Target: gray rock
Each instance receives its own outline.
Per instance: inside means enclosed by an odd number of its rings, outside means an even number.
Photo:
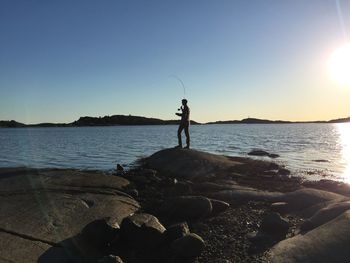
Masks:
[[[320,203],[329,201],[334,200],[340,200],[346,198],[343,196],[335,193],[309,188],[304,188],[304,189],[293,191],[295,192],[290,192],[283,195],[279,198],[275,199],[276,202],[283,202],[287,203],[288,208],[288,212],[296,211],[300,211],[309,207],[311,207]]]
[[[340,215],[346,211],[350,209],[350,201],[345,201],[341,202],[337,202],[330,204],[316,212],[312,217],[305,221],[301,227],[301,230],[306,231],[308,231],[324,224],[332,220]]]
[[[102,248],[107,246],[112,240],[116,238],[116,235],[118,235],[120,229],[118,223],[114,222],[110,219],[100,219],[92,222],[88,224],[83,228],[82,233],[83,238],[90,242],[96,246]]]
[[[228,202],[228,203],[233,204],[239,204],[244,203],[250,201],[260,201],[262,200],[275,202],[284,196],[285,195],[279,192],[271,192],[254,189],[250,190],[251,189],[247,190],[243,188],[242,190],[226,190],[208,194],[209,197]]]
[[[172,148],[162,150],[145,159],[146,164],[153,169],[155,169],[163,173],[167,173],[170,175],[182,178],[192,179],[193,178],[202,178],[212,173],[216,173],[220,171],[226,171],[231,168],[242,164],[241,162],[233,160],[225,156],[216,155],[195,150],[191,149],[180,149]]]
[[[122,259],[118,256],[112,255],[107,255],[109,256],[105,256],[97,261],[99,262],[97,263],[123,263]]]
[[[212,211],[211,215],[214,216],[227,210],[230,206],[230,204],[226,202],[214,199],[210,199],[210,201],[212,205]]]
[[[47,262],[64,262],[67,257],[66,249],[56,246],[80,234],[84,226],[95,220],[108,217],[113,218],[120,224],[123,218],[138,210],[139,204],[123,191],[129,185],[129,181],[117,176],[106,175],[96,172],[83,172],[75,170],[46,169],[42,170],[25,170],[17,169],[15,175],[0,178],[0,205],[1,209],[0,218],[0,228],[4,231],[11,233],[11,238],[4,234],[0,236],[0,254],[3,260],[15,262],[23,262],[24,257],[28,263],[39,261],[39,257]]]
[[[269,154],[269,153],[263,150],[253,150],[249,152],[248,155],[255,156],[268,156]]]
[[[124,173],[124,168],[121,166],[123,165],[117,164],[116,169],[116,174],[119,175],[123,175]]]
[[[201,196],[179,196],[181,197],[176,197],[164,201],[161,207],[161,211],[166,215],[171,218],[184,219],[198,219],[210,215],[212,211],[212,204],[208,198]]]
[[[281,167],[278,171],[278,174],[281,175],[286,176],[291,174],[291,173],[288,169],[282,168]]]
[[[199,182],[201,183],[197,183],[193,186],[196,191],[203,193],[218,191],[231,189],[230,186],[224,185],[225,184],[220,184],[212,182]]]
[[[264,156],[272,158],[276,158],[281,157],[277,154],[269,153],[263,150],[252,150],[252,151],[248,153],[248,155],[255,156]]]
[[[196,234],[192,233],[189,234],[176,240],[171,244],[171,248],[173,255],[177,258],[191,259],[199,256],[203,250],[205,245],[204,241],[201,237]]]
[[[261,231],[272,234],[279,235],[283,235],[285,236],[288,231],[289,227],[289,223],[286,219],[282,218],[279,214],[274,212],[264,217],[261,223],[260,230]]]
[[[350,257],[349,242],[350,244],[350,211],[347,211],[333,220],[314,229],[304,234],[300,234],[291,238],[281,241],[271,249],[271,262],[276,263],[282,263],[286,262],[290,263],[305,262],[318,262],[322,263],[331,262],[348,262]]]
[[[321,159],[315,159],[317,160],[313,160],[313,162],[317,162],[322,163],[329,162],[329,160]]]
[[[154,248],[160,245],[162,241],[162,235],[165,230],[164,226],[163,226],[155,216],[144,213],[139,214],[135,214],[129,217],[125,218],[122,222],[121,227],[121,231],[122,239],[127,242],[130,246],[143,249],[150,248]]]
[[[188,225],[186,222],[185,222],[177,224],[173,225],[172,225],[166,229],[166,230],[164,233],[164,239],[166,243],[172,242],[173,241],[177,239],[185,236],[190,233]]]

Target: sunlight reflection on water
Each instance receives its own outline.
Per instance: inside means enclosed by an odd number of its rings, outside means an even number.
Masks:
[[[350,123],[343,123],[341,124],[337,124],[337,129],[339,133],[339,141],[341,145],[342,151],[341,149],[342,157],[342,162],[344,163],[345,167],[343,174],[344,181],[345,181],[350,184]]]

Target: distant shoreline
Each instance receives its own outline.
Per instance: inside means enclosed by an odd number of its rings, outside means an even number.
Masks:
[[[179,124],[180,120],[164,120],[155,118],[151,118],[139,116],[125,115],[112,115],[114,116],[94,117],[80,117],[78,120],[71,123],[50,123],[28,124],[21,123],[14,120],[6,121],[0,121],[0,128],[17,128],[40,127],[81,127],[104,126],[131,126],[154,125],[175,125]],[[350,122],[350,117],[345,118],[341,118],[327,121],[297,121],[295,122],[291,121],[275,120],[277,121],[262,119],[252,118],[248,118],[240,120],[217,121],[213,122],[201,123],[191,120],[191,125],[201,125],[206,124],[210,125],[215,124],[302,124],[323,123],[327,124],[332,123],[345,123]]]

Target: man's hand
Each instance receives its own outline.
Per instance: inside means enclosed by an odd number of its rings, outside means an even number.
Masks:
[[[176,115],[181,117],[182,115],[183,114],[177,113],[175,113]]]

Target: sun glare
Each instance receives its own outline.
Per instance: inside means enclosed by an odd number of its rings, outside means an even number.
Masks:
[[[350,183],[350,123],[343,123],[339,124],[336,124],[340,137],[340,141],[342,149],[342,162],[344,163],[345,167],[344,171],[343,172],[343,177],[345,182]]]
[[[350,43],[349,43],[337,49],[331,54],[328,65],[330,76],[331,74],[332,80],[333,79],[340,84],[350,87]]]

